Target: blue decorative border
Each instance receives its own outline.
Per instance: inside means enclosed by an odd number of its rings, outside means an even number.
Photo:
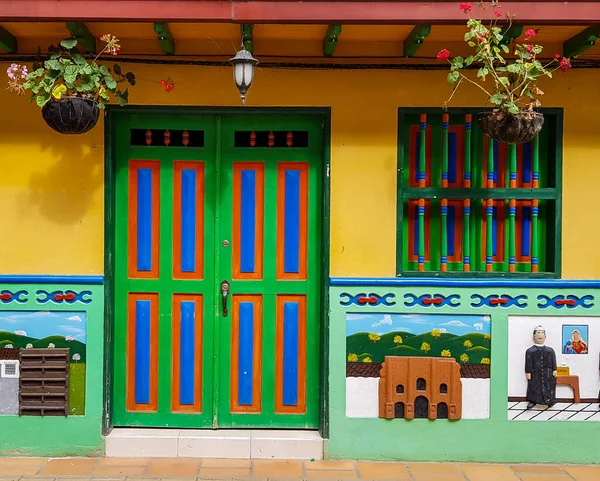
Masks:
[[[70,284],[93,285],[102,285],[104,282],[104,276],[71,276],[37,275],[0,275],[0,283],[23,284]]]
[[[383,286],[390,287],[394,286],[405,287],[466,287],[483,288],[487,287],[526,288],[600,288],[600,280],[564,280],[542,279],[538,280],[520,279],[448,279],[426,278],[346,278],[332,277],[330,280],[330,286],[352,286],[356,287],[369,286]]]

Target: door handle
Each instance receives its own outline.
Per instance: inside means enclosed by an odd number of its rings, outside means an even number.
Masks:
[[[228,313],[227,303],[228,295],[230,291],[230,284],[228,281],[224,280],[221,284],[222,307],[222,315],[223,317],[227,317]]]

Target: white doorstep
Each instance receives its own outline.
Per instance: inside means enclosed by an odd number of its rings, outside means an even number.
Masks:
[[[257,459],[323,459],[323,440],[318,431],[262,430],[200,430],[140,428],[115,428],[106,438],[106,457],[162,457],[207,458]]]

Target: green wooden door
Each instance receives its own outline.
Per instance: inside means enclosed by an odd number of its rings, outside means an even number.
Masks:
[[[322,134],[320,117],[245,115],[173,115],[118,112],[114,114],[116,199],[114,270],[114,371],[111,407],[114,425],[194,428],[209,427],[317,427],[320,330],[320,274]]]

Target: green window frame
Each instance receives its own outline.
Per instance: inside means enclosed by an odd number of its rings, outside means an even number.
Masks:
[[[397,273],[398,277],[514,277],[561,278],[562,166],[563,109],[539,109],[546,119],[539,135],[529,143],[514,145],[500,144],[488,138],[475,122],[485,108],[398,108]]]

